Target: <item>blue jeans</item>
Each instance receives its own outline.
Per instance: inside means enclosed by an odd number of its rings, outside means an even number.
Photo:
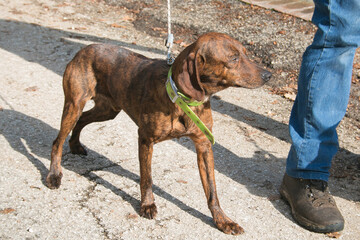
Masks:
[[[331,162],[338,149],[338,141],[336,128],[346,112],[350,91],[353,61],[356,49],[360,44],[360,0],[315,0],[315,10],[312,20],[318,27],[312,43],[306,50],[303,56],[298,82],[298,93],[291,114],[289,125],[289,129],[292,140],[292,145],[287,160],[286,173],[294,178],[317,179],[328,181]]]

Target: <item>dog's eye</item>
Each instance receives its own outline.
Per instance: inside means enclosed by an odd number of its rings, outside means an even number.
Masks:
[[[234,55],[230,57],[229,58],[229,63],[232,64],[237,63],[239,60],[239,55]]]
[[[239,56],[233,56],[231,59],[231,61],[235,62],[239,61]]]

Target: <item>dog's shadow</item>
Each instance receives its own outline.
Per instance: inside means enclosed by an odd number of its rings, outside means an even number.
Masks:
[[[58,131],[39,119],[34,118],[13,110],[4,109],[0,113],[0,117],[5,124],[0,127],[0,135],[4,136],[12,148],[26,157],[38,170],[41,176],[41,179],[44,185],[48,169],[38,157],[50,160],[50,152],[52,144],[52,140],[56,138]],[[88,157],[76,157],[76,164],[63,164],[64,168],[75,172],[93,182],[100,184],[122,198],[125,201],[132,205],[135,211],[139,214],[140,205],[140,201],[96,174],[95,172],[100,166],[102,171],[108,171],[112,173],[129,179],[139,184],[140,180],[140,176],[132,172],[113,162],[103,155],[88,149],[88,156],[91,156],[91,159],[96,159],[96,163],[93,168],[91,167],[84,170],[83,166],[89,165]],[[212,218],[187,205],[183,202],[154,184],[153,186],[154,194],[162,197],[177,206],[184,211],[193,216],[198,218],[205,223],[215,228]],[[64,158],[67,154],[71,154],[66,152]]]

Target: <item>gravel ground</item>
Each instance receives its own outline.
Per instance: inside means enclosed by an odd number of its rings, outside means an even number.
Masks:
[[[291,16],[235,1],[172,1],[173,31],[175,35],[174,53],[178,52],[204,32],[215,31],[227,33],[244,43],[250,57],[273,72],[274,77],[267,85],[259,89],[228,89],[217,94],[212,99],[214,130],[217,143],[214,147],[218,193],[223,210],[245,229],[245,234],[237,237],[228,236],[217,230],[212,221],[200,182],[193,145],[189,139],[166,141],[155,146],[153,166],[154,191],[159,213],[155,220],[146,220],[138,216],[140,201],[136,127],[123,112],[115,120],[90,125],[83,132],[81,139],[89,154],[85,157],[70,154],[66,142],[63,159],[64,176],[61,189],[51,191],[43,183],[49,168],[51,144],[58,132],[63,102],[61,81],[64,68],[78,50],[90,43],[99,42],[114,43],[151,57],[164,58],[165,50],[164,44],[167,28],[166,1],[153,0],[137,1],[118,1],[4,0],[0,2],[0,72],[0,148],[3,153],[0,175],[0,239],[266,239],[329,239],[328,235],[312,233],[301,228],[291,218],[289,206],[279,197],[278,190],[284,170],[286,156],[290,146],[287,125],[293,98],[296,92],[296,79],[302,53],[311,40],[316,28],[310,23]],[[357,239],[360,233],[360,185],[359,71],[359,53],[354,64],[352,97],[347,115],[339,127],[340,150],[333,163],[330,187],[346,221],[345,230],[335,237],[343,239]]]

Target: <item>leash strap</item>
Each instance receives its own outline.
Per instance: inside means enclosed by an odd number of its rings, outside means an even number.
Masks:
[[[171,13],[170,6],[171,8],[170,0],[167,1],[168,11],[168,37],[166,41],[165,45],[167,48],[167,63],[168,65],[172,65],[175,59],[171,52],[171,49],[173,45],[173,42],[174,38],[172,33],[171,32]]]
[[[202,104],[202,102],[195,101],[189,102],[190,99],[183,94],[179,92],[171,76],[172,76],[172,68],[170,68],[167,79],[166,84],[166,90],[169,97],[172,102],[177,104],[186,114],[199,128],[205,135],[210,141],[213,144],[215,144],[215,139],[212,133],[199,118],[191,109],[189,106],[198,106]]]

